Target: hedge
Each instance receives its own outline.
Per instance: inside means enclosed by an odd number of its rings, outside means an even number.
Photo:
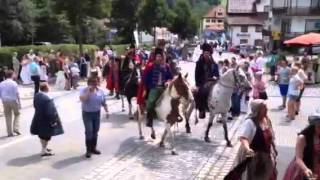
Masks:
[[[75,44],[60,44],[58,45],[44,45],[38,46],[34,45],[22,46],[4,47],[0,47],[0,66],[6,66],[11,67],[12,65],[12,56],[14,52],[18,52],[18,58],[21,59],[23,55],[27,54],[31,48],[35,51],[33,52],[38,52],[43,53],[43,55],[49,54],[48,53],[52,50],[56,51],[55,52],[59,51],[67,55],[70,55],[79,54],[79,46]],[[91,55],[92,55],[94,50],[98,50],[99,48],[95,45],[84,45],[83,47],[84,51],[86,48]]]

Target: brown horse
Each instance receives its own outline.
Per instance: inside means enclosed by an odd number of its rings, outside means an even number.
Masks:
[[[171,140],[171,151],[174,156],[176,153],[174,147],[174,138],[172,134],[171,127],[176,123],[181,122],[186,120],[187,111],[191,105],[193,101],[193,96],[191,90],[187,81],[186,80],[187,75],[184,77],[180,74],[174,78],[165,89],[164,91],[158,100],[155,109],[158,119],[165,122],[166,126],[165,125],[165,130],[162,136],[160,144],[161,147],[164,147],[164,142],[167,134],[169,135]],[[140,139],[143,139],[141,124],[143,112],[140,106],[138,109],[138,122]],[[154,130],[152,127],[152,133]]]

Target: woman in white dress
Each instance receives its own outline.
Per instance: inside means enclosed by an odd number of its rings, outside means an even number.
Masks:
[[[20,77],[22,81],[22,82],[24,85],[28,85],[33,83],[31,79],[31,76],[29,70],[29,65],[31,62],[32,61],[28,59],[26,55],[24,56],[23,57],[21,64],[22,68],[21,70]]]

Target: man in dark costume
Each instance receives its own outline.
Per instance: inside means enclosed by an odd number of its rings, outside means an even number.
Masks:
[[[205,113],[208,107],[207,106],[207,101],[209,94],[209,92],[211,88],[209,88],[207,83],[210,81],[216,81],[219,77],[219,68],[217,63],[213,60],[212,56],[212,52],[213,52],[212,48],[209,44],[205,43],[204,43],[201,48],[203,52],[196,64],[195,75],[195,80],[197,88],[198,88],[198,92],[196,96],[196,101],[197,109],[198,107],[200,113],[199,116],[201,119],[205,118]]]

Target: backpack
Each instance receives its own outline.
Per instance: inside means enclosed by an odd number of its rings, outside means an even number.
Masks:
[[[33,62],[28,66],[30,66],[29,69],[31,74],[35,75],[38,74],[38,65],[34,62]]]

